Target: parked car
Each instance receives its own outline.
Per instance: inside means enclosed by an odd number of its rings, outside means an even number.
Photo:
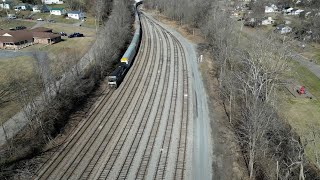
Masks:
[[[83,37],[85,36],[81,33],[76,32],[78,33],[74,33],[75,37]]]
[[[14,29],[18,30],[22,30],[27,28],[24,26],[18,26]]]
[[[76,33],[71,34],[67,37],[69,38],[78,37],[83,37],[85,36],[81,33],[76,32]]]
[[[50,20],[47,21],[50,23],[55,23],[55,21],[50,19]]]
[[[67,36],[67,33],[63,32],[58,33],[62,36]]]
[[[16,19],[17,18],[15,14],[8,14],[7,18],[10,19]]]
[[[38,18],[37,21],[45,21],[41,18]]]

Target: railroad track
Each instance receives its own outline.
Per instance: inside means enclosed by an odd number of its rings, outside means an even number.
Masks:
[[[120,92],[125,92],[126,94],[130,94],[130,91],[128,90],[130,82],[138,78],[139,72],[133,77],[132,73],[140,69],[140,74],[145,64],[145,60],[142,64],[140,61],[137,61],[136,64],[128,74],[128,80],[124,82],[121,91],[115,91],[115,92],[109,94],[100,105],[96,108],[92,114],[85,123],[81,125],[77,131],[71,136],[70,141],[68,141],[62,149],[59,154],[57,153],[51,161],[48,166],[43,169],[40,173],[37,178],[41,179],[45,179],[51,175],[55,171],[57,166],[63,162],[60,161],[64,160],[67,154],[70,154],[70,151],[73,149],[83,150],[82,146],[78,143],[81,137],[84,137],[88,135],[93,134],[92,131],[97,132],[98,128],[99,128],[102,121],[99,122],[97,117],[102,110],[104,107],[105,114],[104,112],[102,116],[104,117],[110,113],[108,112],[113,112],[119,103],[122,98],[115,99],[111,99],[111,95],[117,97]],[[147,44],[145,47],[143,44],[142,48],[151,46],[151,44]],[[139,60],[142,56],[141,52],[137,57]],[[93,129],[89,133],[85,134],[88,129]],[[149,50],[146,50],[144,54],[150,54]],[[106,102],[109,102],[109,105],[105,109]],[[78,155],[80,151],[76,151],[78,152],[72,154]],[[97,125],[95,126],[92,128],[93,125]],[[107,119],[106,124],[109,119]],[[141,41],[144,42],[144,40]],[[61,171],[64,172],[64,170]]]
[[[179,58],[177,54],[175,54],[175,59],[180,59],[179,63],[180,61],[183,71],[183,85],[182,92],[183,96],[182,113],[182,120],[180,124],[180,133],[178,147],[178,154],[176,160],[176,164],[175,168],[174,179],[184,179],[184,174],[186,157],[187,137],[187,133],[189,104],[188,95],[189,97],[189,88],[188,75],[185,52],[182,45],[177,38],[164,28],[156,22],[149,18],[148,19],[161,28],[164,32],[168,33],[174,42],[174,47],[175,53],[181,52]],[[172,131],[172,124],[169,123],[174,117],[170,117],[166,131],[166,136],[164,140],[163,139],[163,144],[160,158],[159,159],[157,167],[157,172],[154,179],[164,179],[165,168],[167,167],[167,162],[168,158],[167,154],[169,150],[170,144],[171,135]],[[175,95],[172,97],[176,98]]]
[[[111,171],[120,153],[120,150],[124,149],[123,148],[123,146],[126,141],[128,137],[128,135],[131,130],[133,126],[133,121],[138,121],[140,120],[136,120],[138,113],[141,108],[142,103],[145,98],[145,96],[140,95],[134,107],[134,108],[129,117],[129,120],[121,134],[119,139],[116,143],[115,147],[112,150],[111,154],[103,167],[103,169],[99,176],[99,179],[105,179],[110,176],[110,171]],[[153,59],[155,59],[157,48],[157,39],[156,34],[153,34],[154,41],[155,41],[153,49],[154,50],[149,53],[148,52],[146,59],[151,60],[150,67],[146,68],[149,69],[148,73],[145,75],[146,79],[140,93],[144,95],[145,95],[147,90],[149,86],[147,85],[150,83],[152,75],[154,71],[153,71],[152,67],[157,67],[153,65],[156,63]],[[146,30],[147,33],[149,33],[149,30]],[[152,55],[151,59],[148,57]],[[140,125],[142,123],[141,119],[140,121]],[[160,45],[160,49],[163,48]],[[152,83],[153,85],[154,87],[154,83]],[[158,70],[157,68],[156,73]]]
[[[173,35],[147,16],[141,15],[143,34],[141,45],[135,62],[122,84],[116,91],[107,90],[106,94],[99,104],[73,134],[65,144],[42,169],[36,179],[151,179],[185,179],[185,170],[187,147],[188,126],[190,106],[188,74],[185,51],[181,43]]]

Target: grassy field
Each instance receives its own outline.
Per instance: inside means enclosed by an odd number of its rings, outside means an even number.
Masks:
[[[304,85],[309,92],[316,98],[312,99],[296,98],[288,93],[283,95],[284,102],[280,112],[284,115],[290,124],[293,128],[300,136],[302,141],[308,143],[306,147],[306,152],[307,156],[311,161],[315,162],[314,153],[317,149],[320,154],[320,133],[316,139],[318,144],[314,145],[313,127],[319,133],[320,125],[320,79],[317,77],[307,69],[301,66],[297,62],[293,62],[289,64],[292,69],[290,77],[298,81],[300,85]]]
[[[85,19],[85,20],[82,25],[84,27],[92,28],[96,28],[96,25],[95,18],[91,16],[87,16]]]
[[[9,30],[10,28],[14,28],[18,26],[25,26],[29,28],[30,28],[36,24],[36,22],[28,21],[12,20],[0,20],[0,28],[5,30]]]
[[[31,81],[32,83],[33,63],[33,58],[29,56],[23,56],[16,58],[0,59],[0,83],[5,85],[7,83],[14,80],[15,79],[19,79],[19,83],[25,84],[27,86]],[[0,107],[0,123],[5,121],[14,115],[19,111],[21,107],[18,102],[18,99],[14,99],[14,100],[1,106]]]

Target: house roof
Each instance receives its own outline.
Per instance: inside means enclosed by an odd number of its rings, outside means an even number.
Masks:
[[[68,14],[79,14],[83,12],[77,11],[69,11]]]
[[[38,27],[30,30],[33,32],[52,32],[52,29],[47,28],[43,27]]]
[[[11,31],[4,30],[0,31],[0,42],[11,42],[13,43],[22,41],[27,40],[29,40],[33,38],[33,36],[32,32],[26,30],[22,30],[12,31]],[[3,36],[4,35],[6,36]]]
[[[48,32],[33,32],[33,37],[40,38],[46,38],[51,39],[59,37],[61,37],[61,36],[60,34],[56,34]]]

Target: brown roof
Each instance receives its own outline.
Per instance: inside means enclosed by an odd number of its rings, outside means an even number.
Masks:
[[[33,38],[33,34],[30,32],[25,30],[9,31],[2,31],[4,30],[0,31],[0,42],[14,43],[23,41],[28,40],[32,40]],[[7,34],[12,35],[10,36],[4,36],[2,35]]]
[[[61,37],[61,35],[59,34],[50,33],[46,32],[33,32],[33,37],[38,38],[44,38],[53,39],[59,37]]]
[[[29,31],[36,32],[52,32],[52,29],[47,28],[43,27],[39,27],[32,29]]]

